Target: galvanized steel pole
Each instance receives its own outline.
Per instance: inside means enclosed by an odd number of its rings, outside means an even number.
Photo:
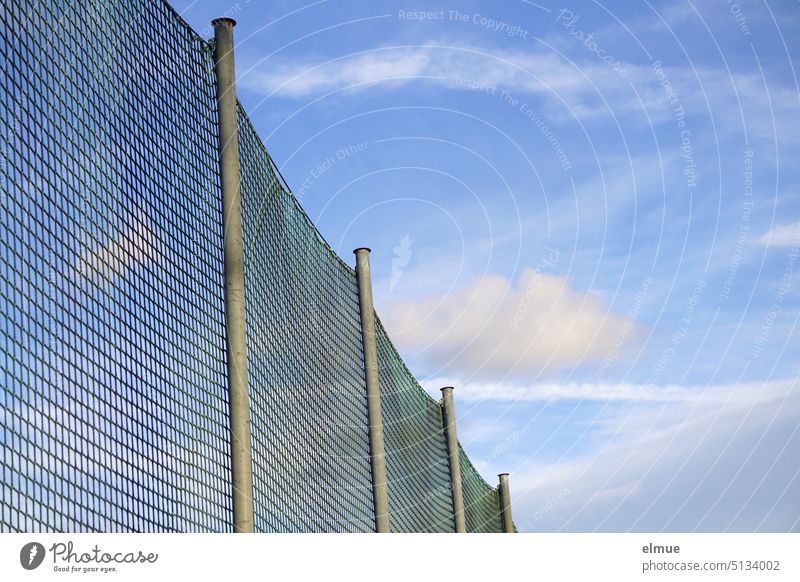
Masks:
[[[369,258],[370,248],[359,248],[354,251],[356,258],[356,273],[358,286],[367,395],[370,451],[376,531],[381,534],[390,532],[388,497],[388,484],[386,466],[384,440],[382,424],[379,379],[377,357],[376,330]]]
[[[453,393],[453,387],[445,387],[441,388],[443,396],[442,401],[443,425],[450,468],[455,528],[456,533],[466,533],[462,482],[460,466],[460,459],[456,426],[456,420]]]
[[[500,505],[503,529],[504,533],[514,533],[514,528],[511,510],[510,492],[509,487],[508,473],[501,473],[499,476],[499,483]]]
[[[237,109],[233,47],[233,28],[235,21],[225,18],[212,20],[215,31],[215,68],[217,80],[219,135],[219,159],[222,193],[224,248],[225,318],[231,440],[232,487],[234,532],[254,532],[252,463],[245,327],[243,243],[242,237],[240,177],[238,154]]]

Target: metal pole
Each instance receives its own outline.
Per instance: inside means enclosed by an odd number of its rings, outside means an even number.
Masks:
[[[504,533],[514,533],[514,527],[512,518],[509,486],[508,473],[501,473],[499,476],[499,484],[500,504],[502,523]]]
[[[369,258],[370,248],[359,248],[354,250],[356,257],[356,273],[358,284],[367,395],[370,450],[376,532],[385,533],[390,532],[388,497],[388,484],[386,468],[384,440],[382,424],[375,323]]]
[[[233,37],[234,19],[220,18],[212,21],[215,31],[215,68],[217,80],[219,135],[219,160],[222,194],[224,246],[225,316],[228,383],[231,432],[231,458],[234,532],[254,532],[252,463],[245,328],[243,244],[242,239],[240,179],[238,156],[238,144]]]
[[[442,401],[443,422],[451,477],[455,529],[456,533],[466,533],[462,482],[460,466],[460,457],[457,436],[455,411],[453,395],[453,387],[445,387],[441,388],[443,396]]]

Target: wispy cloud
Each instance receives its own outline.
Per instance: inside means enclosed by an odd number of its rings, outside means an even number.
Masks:
[[[577,364],[600,357],[611,347],[615,337],[625,328],[627,338],[636,334],[630,331],[632,324],[622,317],[611,312],[598,296],[569,288],[567,278],[527,269],[516,284],[499,275],[491,275],[475,280],[464,288],[449,294],[433,296],[419,301],[394,304],[385,311],[384,320],[393,338],[405,350],[417,352],[435,370],[465,378],[474,377],[504,378],[522,375],[529,378],[531,374]]]
[[[642,124],[673,121],[673,107],[651,66],[622,62],[631,75],[623,79],[611,68],[580,53],[562,56],[550,50],[511,50],[430,39],[417,45],[382,47],[326,60],[321,58],[287,59],[271,58],[261,71],[255,67],[239,81],[242,86],[264,95],[298,99],[306,99],[336,92],[351,94],[378,88],[393,89],[412,83],[422,83],[450,90],[469,91],[495,89],[498,96],[503,89],[514,99],[535,95],[542,98],[549,115],[571,120],[626,115]],[[743,112],[747,112],[747,129],[755,136],[774,133],[777,129],[775,119],[792,120],[798,110],[797,94],[791,87],[772,82],[767,88],[761,75],[751,72],[734,72],[701,66],[670,66],[663,64],[661,68],[679,101],[689,115],[707,116],[711,105],[718,131],[742,131]],[[784,138],[792,138],[794,134],[782,124]]]
[[[516,467],[512,467],[512,494],[517,524],[524,531],[788,531],[800,524],[800,505],[797,501],[800,467],[797,456],[790,453],[800,440],[796,419],[800,411],[800,399],[796,380],[790,379],[762,383],[694,387],[697,397],[680,398],[673,402],[620,404],[602,408],[582,438],[592,446],[580,454],[567,453],[546,463],[536,461],[539,443],[533,443],[528,456],[520,455]]]
[[[243,80],[244,84],[251,88],[259,88],[270,93],[274,92],[285,97],[307,97],[311,95],[347,88],[352,92],[364,90],[374,84],[394,80],[403,82],[424,76],[431,67],[430,51],[426,49],[401,49],[387,48],[321,63],[310,61],[288,61],[271,65],[269,73],[257,73],[246,76]]]
[[[757,244],[770,247],[795,247],[800,246],[800,222],[796,223],[776,226],[768,232],[764,234],[756,240]]]
[[[773,399],[785,392],[785,382],[739,384],[734,388],[728,385],[716,386],[690,386],[668,385],[592,383],[539,383],[528,385],[498,382],[459,382],[458,378],[440,377],[424,381],[425,388],[432,394],[436,394],[440,386],[457,386],[459,400],[470,401],[490,400],[528,402],[548,402],[571,401],[681,403],[704,402],[730,403],[734,401],[745,403]]]
[[[472,91],[479,87],[508,91],[513,98],[528,95],[549,95],[557,106],[567,105],[572,113],[581,117],[608,113],[608,107],[601,95],[611,90],[619,97],[620,90],[627,95],[626,100],[615,99],[615,106],[639,109],[638,100],[614,71],[601,64],[583,63],[577,68],[572,67],[569,61],[551,52],[507,51],[494,48],[433,41],[411,46],[387,46],[330,60],[270,60],[268,70],[264,72],[253,71],[240,80],[241,85],[260,93],[288,98],[308,98],[334,92],[355,93],[378,87],[384,89],[395,88],[412,83],[425,83],[451,90]]]

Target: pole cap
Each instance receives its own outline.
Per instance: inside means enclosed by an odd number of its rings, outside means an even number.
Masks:
[[[508,477],[509,475],[509,473],[507,472],[502,473],[498,474],[498,477]]]
[[[360,251],[365,251],[368,253],[372,252],[371,251],[371,249],[367,247],[359,247],[355,249],[354,248],[353,253],[356,254]]]
[[[225,17],[217,18],[212,21],[212,26],[216,28],[217,27],[223,24],[228,24],[232,27],[236,26],[237,22],[234,19]]]
[[[452,386],[446,386],[439,389],[442,391],[449,390],[454,390],[454,387]]]

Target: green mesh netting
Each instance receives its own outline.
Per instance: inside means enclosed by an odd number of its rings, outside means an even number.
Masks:
[[[3,234],[0,246],[0,521],[3,531],[228,531],[231,521],[222,287],[222,232],[216,152],[215,82],[211,60],[203,45],[169,8],[159,2],[75,3],[12,0],[0,5],[0,122],[2,128],[0,190]],[[156,44],[138,33],[143,30],[160,30]]]
[[[73,2],[9,0],[0,5],[0,200],[3,221],[0,275],[0,531],[232,531],[224,317],[221,205],[217,158],[215,80],[210,49],[165,3],[141,0]],[[280,178],[248,118],[240,108],[239,129],[256,530],[261,531],[372,531],[374,522],[363,354],[355,273],[326,244]],[[452,493],[439,405],[419,387],[379,323],[378,344],[392,531],[453,531]],[[482,480],[461,451],[468,531],[500,531],[497,492]],[[158,30],[158,43],[140,32]]]

